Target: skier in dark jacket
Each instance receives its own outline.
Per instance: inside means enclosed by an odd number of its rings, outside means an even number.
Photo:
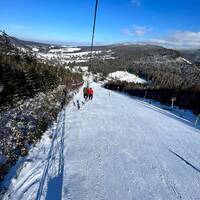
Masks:
[[[85,100],[85,102],[88,98],[87,87],[84,87],[83,90],[83,96]]]

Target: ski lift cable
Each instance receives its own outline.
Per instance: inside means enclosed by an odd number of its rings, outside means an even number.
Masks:
[[[94,42],[95,31],[96,25],[96,19],[98,7],[98,0],[96,0],[94,14],[93,26],[92,35],[91,45],[90,52],[91,53],[90,64],[92,67],[92,58],[93,54]]]

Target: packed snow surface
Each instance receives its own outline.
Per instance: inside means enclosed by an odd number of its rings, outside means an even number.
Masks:
[[[125,71],[117,71],[112,73],[111,72],[108,76],[108,79],[113,79],[121,81],[131,82],[136,83],[146,83],[146,81],[144,79],[140,78],[133,74],[129,73]]]
[[[168,112],[146,103],[118,93],[108,91],[96,84],[92,84],[94,91],[94,99],[81,106],[80,111],[75,108],[72,101],[60,114],[58,122],[52,129],[45,133],[41,141],[30,152],[28,156],[23,162],[22,169],[17,171],[17,176],[9,181],[9,178],[16,174],[15,167],[8,176],[4,184],[9,185],[9,189],[3,200],[22,200],[33,199],[40,200],[44,199],[51,200],[68,200],[93,200],[97,199],[106,200],[153,200],[157,199],[170,200],[191,199],[195,200],[200,199],[200,131],[176,116]],[[78,99],[82,101],[82,91],[74,97],[74,102]]]

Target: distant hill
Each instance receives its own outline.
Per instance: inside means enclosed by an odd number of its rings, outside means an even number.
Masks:
[[[190,58],[197,54],[197,52],[180,52],[176,50],[170,49],[165,48],[160,46],[144,44],[120,43],[121,44],[104,45],[100,46],[96,46],[94,47],[94,51],[103,51],[103,54],[107,54],[109,50],[112,51],[114,57],[121,58],[134,61],[135,62],[173,62],[177,59],[182,56],[191,60]],[[41,52],[47,52],[52,48],[65,48],[60,45],[50,44],[31,41],[20,40],[20,39],[14,37],[10,37],[9,39],[9,43],[14,46],[20,48],[24,48],[31,49],[36,48]],[[80,53],[81,52],[90,52],[90,46],[79,46],[81,49]],[[195,60],[200,59],[200,55],[198,58],[197,56]],[[0,42],[1,40],[1,35],[0,37]],[[184,60],[181,61],[184,62]]]
[[[189,49],[187,50],[180,50],[181,55],[191,61],[195,63],[200,63],[200,49]]]
[[[181,56],[180,52],[172,49],[168,49],[160,46],[151,45],[127,44],[116,44],[112,45],[100,46],[96,46],[95,45],[94,50],[112,50],[112,51],[116,57],[120,58],[122,57],[125,59],[132,59],[132,61],[137,61],[142,62],[140,61],[147,62],[164,62],[173,61]],[[89,49],[89,47],[82,47],[82,51],[88,51]]]

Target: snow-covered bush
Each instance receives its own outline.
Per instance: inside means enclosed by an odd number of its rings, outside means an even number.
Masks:
[[[28,154],[28,150],[32,144],[34,144],[40,139],[42,135],[47,129],[51,124],[52,122],[56,120],[58,112],[62,109],[63,103],[68,103],[72,96],[72,92],[70,92],[68,87],[69,92],[65,92],[66,88],[64,85],[60,85],[59,87],[50,92],[46,93],[40,93],[34,98],[28,99],[17,107],[13,109],[0,114],[0,176],[0,180],[3,180],[4,176],[12,165],[14,165],[20,156],[24,156]]]

